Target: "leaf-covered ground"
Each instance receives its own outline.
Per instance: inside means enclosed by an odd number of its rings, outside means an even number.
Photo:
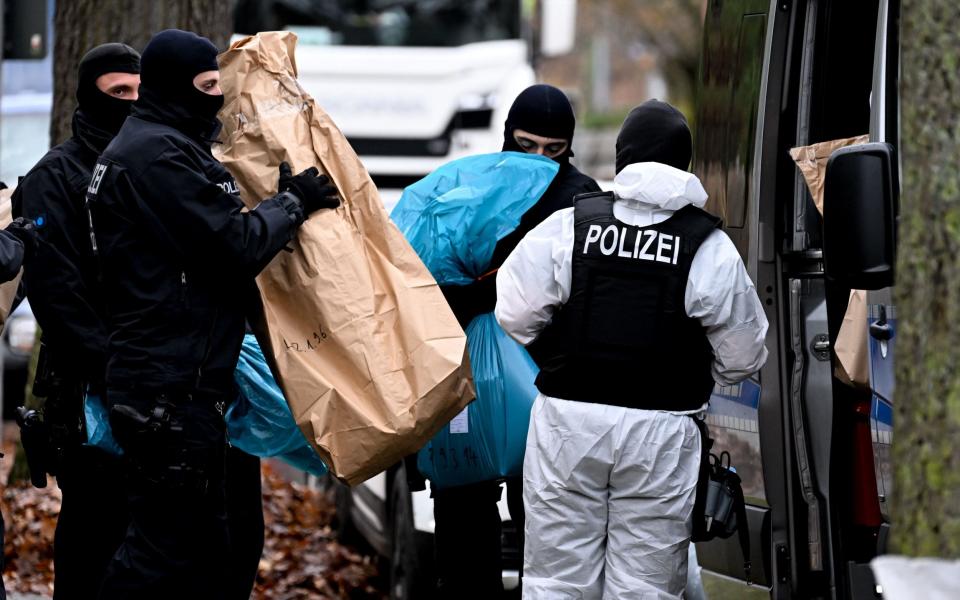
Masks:
[[[381,600],[385,597],[374,558],[339,543],[330,525],[334,510],[333,505],[325,494],[302,485],[288,482],[265,463],[263,467],[263,493],[266,539],[253,598],[260,600],[328,599]],[[60,506],[60,493],[52,479],[46,489],[35,489],[26,481],[3,486],[1,505],[6,527],[4,580],[9,591],[47,595],[52,594],[53,570],[53,542],[56,519]],[[12,459],[7,455],[0,479],[5,480]],[[12,453],[13,447],[7,446],[5,450]]]
[[[380,600],[384,598],[374,559],[338,542],[330,526],[334,511],[333,504],[324,494],[301,485],[286,482],[265,464],[264,469],[264,514],[266,526],[266,542],[260,565],[254,597],[266,600],[322,599]]]
[[[45,489],[36,489],[28,482],[18,482],[3,487],[2,508],[5,526],[5,541],[4,552],[5,560],[3,577],[8,591],[52,595],[53,587],[53,545],[56,517],[60,508],[60,493],[52,479]]]

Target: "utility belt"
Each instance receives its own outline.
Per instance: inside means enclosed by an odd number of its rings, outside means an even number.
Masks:
[[[226,407],[235,397],[237,392],[236,388],[230,387],[222,392],[199,391],[192,387],[170,387],[110,386],[105,394],[111,405],[132,401],[136,404],[142,404],[146,402],[155,402],[159,404],[175,406],[211,406],[223,415]]]

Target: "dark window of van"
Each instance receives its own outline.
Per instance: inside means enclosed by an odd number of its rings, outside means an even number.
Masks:
[[[817,46],[814,61],[808,144],[824,141],[858,136],[869,132],[870,120],[870,98],[872,87],[878,0],[866,0],[858,2],[839,2],[821,3],[818,16]]]
[[[764,53],[764,44],[767,19],[765,2],[757,1],[711,3],[705,25],[701,86],[699,90],[694,171],[702,180],[709,196],[707,208],[710,212],[722,216],[728,228],[744,228],[753,168],[754,146]]]

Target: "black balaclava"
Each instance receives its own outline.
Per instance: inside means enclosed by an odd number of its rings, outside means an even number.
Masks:
[[[568,140],[568,149],[563,153],[553,159],[562,165],[568,163],[572,154],[572,143],[575,126],[575,115],[570,101],[562,91],[552,86],[544,84],[537,84],[527,88],[517,96],[509,111],[505,122],[503,151],[525,152],[514,140],[514,129],[520,129],[539,136]]]
[[[175,29],[168,29],[155,34],[143,51],[142,61],[141,85],[148,91],[148,95],[155,96],[162,101],[173,104],[184,110],[190,119],[198,123],[207,123],[213,126],[216,122],[216,116],[225,101],[223,95],[206,94],[194,86],[193,81],[198,74],[219,69],[217,62],[218,48],[209,40],[194,33]]]
[[[78,102],[78,108],[91,124],[113,135],[118,132],[133,105],[133,101],[117,98],[102,91],[96,85],[97,79],[104,74],[117,72],[136,74],[140,73],[140,54],[131,47],[121,43],[106,43],[98,46],[86,53],[79,63],[76,97]]]
[[[643,162],[659,162],[686,171],[689,166],[692,155],[692,138],[686,119],[681,112],[669,104],[654,99],[647,101],[633,109],[626,118],[619,133],[616,143],[616,172],[618,173],[631,164]]]

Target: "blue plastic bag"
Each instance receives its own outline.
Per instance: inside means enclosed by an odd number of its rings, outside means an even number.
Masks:
[[[391,216],[440,285],[466,285],[487,271],[497,242],[516,229],[522,215],[540,199],[559,169],[556,162],[540,156],[511,152],[466,157],[446,164],[422,180],[406,188]],[[418,454],[418,467],[437,489],[521,475],[530,410],[537,393],[534,382],[538,369],[524,348],[507,336],[498,325],[492,313],[475,317],[466,330],[477,399],[440,431]]]
[[[109,421],[109,413],[100,395],[94,394],[88,392],[85,397],[84,404],[84,415],[87,438],[87,444],[101,449],[111,454],[119,456],[123,454],[122,449],[113,436]]]
[[[502,152],[462,158],[443,165],[424,178],[406,188],[391,214],[391,218],[417,253],[440,285],[467,285],[486,272],[498,241],[516,229],[523,214],[539,200],[558,172],[559,164],[542,156],[513,152]]]
[[[440,431],[418,454],[418,468],[437,489],[521,475],[531,408],[537,394],[534,384],[538,369],[526,350],[499,327],[492,312],[475,317],[466,330],[477,399]]]
[[[248,333],[244,339],[235,374],[235,380],[241,392],[237,400],[228,407],[225,419],[228,437],[232,445],[249,454],[261,457],[276,457],[299,469],[321,477],[327,472],[327,468],[299,429],[283,395],[272,374],[255,337]]]

